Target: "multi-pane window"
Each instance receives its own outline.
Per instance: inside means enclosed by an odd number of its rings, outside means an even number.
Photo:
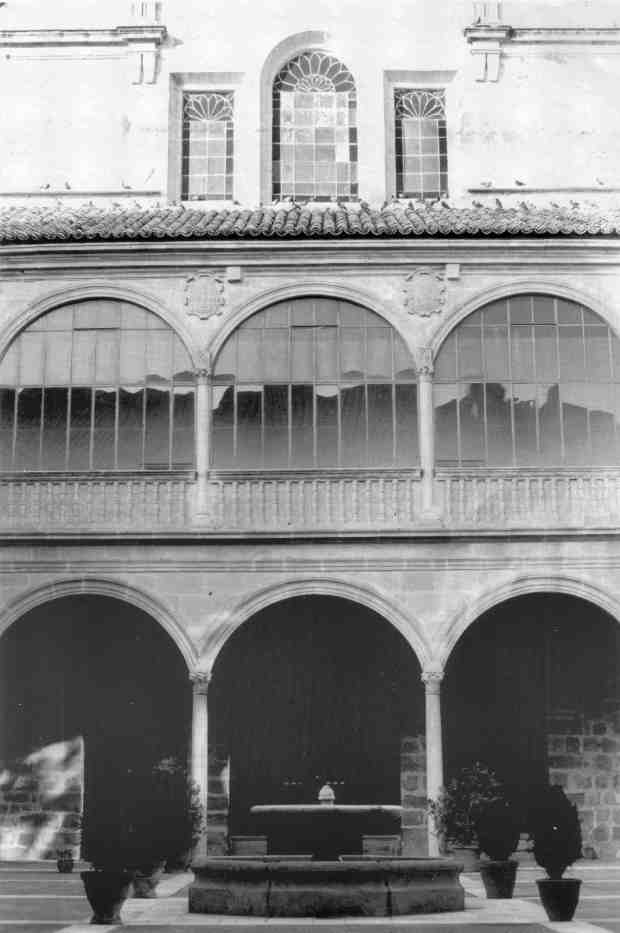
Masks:
[[[91,300],[64,306],[44,314],[16,337],[0,364],[0,469],[7,471],[171,470],[189,468],[193,463],[194,409],[194,379],[190,359],[181,341],[165,322],[154,314],[129,303],[110,300]]]
[[[443,90],[406,89],[400,88],[394,91],[395,123],[396,195],[421,199],[438,198],[447,193],[448,184],[447,167],[447,149],[445,103],[445,96]]]
[[[404,341],[384,319],[353,303],[323,298],[310,298],[279,303],[250,317],[228,339],[216,359],[213,395],[213,439],[214,465],[219,468],[247,469],[274,468],[301,468],[412,467],[418,462],[416,372]]]
[[[356,198],[358,194],[356,93],[354,80],[348,69],[334,57],[317,51],[303,54],[288,63],[276,77],[273,87],[273,149],[272,153],[273,197],[277,199],[291,197],[296,200]]]
[[[489,467],[585,465],[617,464],[620,453],[620,342],[604,321],[589,310],[571,301],[542,295],[522,295],[496,301],[468,317],[448,336],[437,358],[434,387],[437,461],[446,466]]]
[[[230,200],[233,196],[233,91],[210,91],[183,94],[182,200]]]

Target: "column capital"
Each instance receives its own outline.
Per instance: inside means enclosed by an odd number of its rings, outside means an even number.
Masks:
[[[440,694],[441,684],[444,674],[444,670],[437,668],[431,668],[433,669],[424,670],[421,675],[421,678],[425,686],[427,694]]]
[[[417,373],[420,380],[427,381],[431,381],[434,371],[434,362],[432,348],[427,346],[418,346],[414,348],[414,354]]]
[[[211,680],[211,676],[210,672],[198,671],[190,672],[190,680],[192,683],[192,687],[194,695],[207,695],[209,686]]]

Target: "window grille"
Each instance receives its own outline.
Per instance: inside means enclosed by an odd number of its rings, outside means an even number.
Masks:
[[[352,303],[323,298],[311,298],[279,303],[250,317],[227,339],[215,363],[213,396],[213,436],[214,466],[224,469],[389,468],[410,468],[418,463],[417,414],[417,388],[414,364],[402,339],[383,318]]]
[[[11,471],[171,470],[191,468],[194,458],[194,378],[190,359],[178,336],[157,316],[128,302],[95,300],[63,306],[39,317],[15,338],[0,364],[0,470]]]
[[[357,159],[358,151],[355,83],[350,71],[334,57],[320,52],[303,53],[287,64],[276,77],[273,87],[273,124],[272,147],[273,197],[279,199],[290,197],[299,202],[315,199],[350,199],[358,197]]]
[[[570,301],[543,295],[521,295],[496,301],[466,318],[446,339],[436,360],[434,392],[437,461],[445,466],[478,467],[617,465],[620,457],[620,342],[605,322],[589,310]]]
[[[445,113],[445,95],[442,90],[396,89],[394,93],[395,119],[396,195],[420,199],[438,198],[448,193],[446,120]]]
[[[211,91],[196,93],[184,93],[183,100],[182,194],[182,200],[230,200],[233,196],[233,154],[234,142],[233,109],[234,103],[232,91]]]

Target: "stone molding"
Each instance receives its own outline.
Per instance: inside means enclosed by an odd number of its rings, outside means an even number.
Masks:
[[[144,592],[121,581],[102,577],[81,576],[69,579],[58,579],[13,598],[10,603],[0,610],[0,636],[13,624],[29,611],[52,600],[77,595],[95,595],[111,597],[129,604],[145,612],[167,632],[183,657],[190,671],[196,666],[197,654],[194,645],[187,634],[188,627],[184,619],[180,619],[178,609],[175,615],[160,602]]]
[[[441,685],[444,675],[443,669],[437,668],[433,668],[422,671],[421,678],[425,686],[426,695],[440,695]]]
[[[296,596],[316,595],[321,596],[334,596],[346,599],[372,610],[397,629],[411,648],[422,667],[430,657],[430,652],[422,626],[410,611],[398,606],[375,588],[342,579],[326,578],[295,579],[270,585],[247,596],[227,613],[207,637],[200,652],[201,669],[212,670],[218,655],[231,635],[243,624],[263,609]]]
[[[486,288],[474,295],[470,295],[465,301],[454,305],[446,319],[441,322],[438,329],[430,339],[430,346],[435,358],[447,337],[465,318],[475,311],[496,300],[526,293],[536,293],[570,300],[582,305],[600,316],[613,330],[618,330],[612,316],[610,307],[595,294],[549,278],[545,276],[537,277],[531,275],[523,279],[513,278],[509,281]]]
[[[440,661],[444,666],[460,638],[469,627],[485,612],[514,597],[539,593],[563,594],[579,598],[591,603],[609,614],[616,622],[620,623],[620,597],[607,592],[592,582],[567,575],[538,574],[533,573],[526,576],[520,575],[500,585],[492,585],[474,599],[469,595],[452,615],[444,629],[443,648]]]
[[[36,50],[56,48],[72,49],[97,50],[103,48],[117,48],[129,50],[134,55],[134,84],[156,84],[160,50],[167,36],[166,26],[154,24],[135,24],[128,26],[119,26],[112,28],[27,29],[5,30],[0,31],[0,48],[8,48],[28,51],[32,54]]]
[[[417,374],[419,378],[425,381],[431,381],[434,371],[434,358],[432,348],[428,346],[418,346],[414,348],[414,358]]]
[[[62,305],[92,299],[107,299],[131,302],[161,317],[170,328],[176,333],[183,344],[194,366],[200,362],[198,352],[191,334],[180,320],[178,315],[158,298],[131,285],[119,286],[109,282],[98,280],[86,285],[81,284],[57,289],[30,302],[8,320],[0,329],[0,357],[13,339],[25,328],[41,315]]]

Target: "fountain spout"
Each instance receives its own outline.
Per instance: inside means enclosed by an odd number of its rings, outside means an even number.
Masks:
[[[320,790],[318,796],[319,803],[324,806],[333,806],[335,801],[335,792],[329,783],[325,783]]]

